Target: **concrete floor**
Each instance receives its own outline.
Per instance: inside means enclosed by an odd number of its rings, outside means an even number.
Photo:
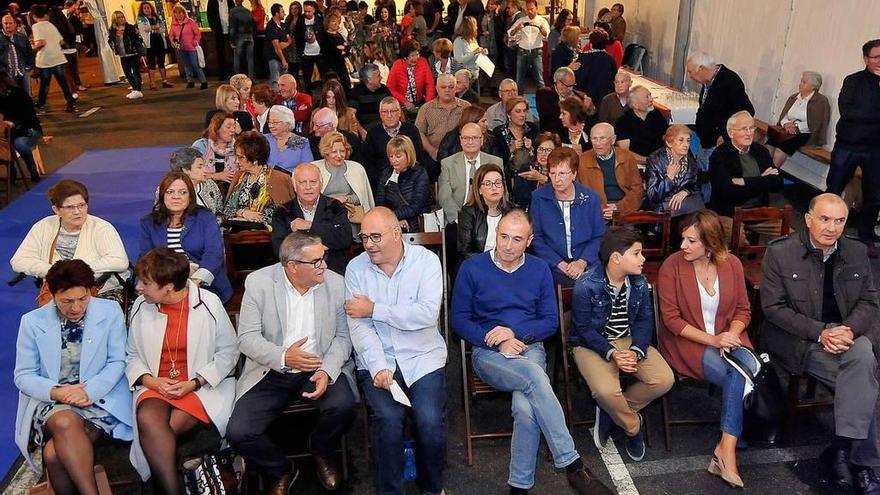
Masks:
[[[51,113],[42,119],[46,134],[52,136],[51,141],[40,146],[48,173],[56,170],[85,150],[192,143],[201,133],[205,112],[213,107],[214,88],[219,84],[212,79],[210,91],[185,90],[183,80],[174,77],[175,88],[156,91],[144,89],[145,99],[132,102],[125,99],[126,84],[104,87],[100,83],[96,59],[83,59],[81,66],[85,82],[92,89],[81,94],[80,113],[99,106],[95,113],[83,118],[62,112],[63,104],[55,87],[50,98]],[[597,453],[586,427],[576,429],[576,444],[589,468],[609,485],[616,485],[620,494],[722,494],[731,491],[719,478],[707,474],[705,470],[718,435],[717,426],[696,426],[675,428],[670,452],[664,449],[659,407],[652,405],[647,411],[653,443],[643,461],[635,463],[626,459],[620,438],[616,438],[616,448]],[[739,454],[740,471],[746,484],[745,493],[766,494],[795,494],[834,493],[821,483],[821,471],[816,457],[832,435],[832,416],[827,412],[795,418],[794,434],[783,447],[768,449],[749,448]],[[509,461],[509,439],[481,441],[474,445],[474,466],[466,466],[465,457],[461,372],[457,340],[452,339],[448,368],[449,400],[447,410],[448,435],[447,494],[506,494],[507,465]],[[677,387],[670,394],[673,414],[717,418],[719,411],[718,397],[709,395],[704,387]],[[352,463],[349,483],[339,492],[347,494],[372,493],[371,478],[363,450],[363,426],[359,417],[348,439]],[[494,398],[478,399],[474,412],[475,422],[481,429],[510,428],[509,397],[500,395]],[[564,474],[555,472],[543,448],[539,456],[534,494],[569,493]],[[803,225],[801,215],[813,191],[793,184],[773,200],[773,204],[789,202],[796,207],[796,227]],[[303,473],[295,493],[310,494],[322,493],[314,479],[311,461],[301,463]],[[584,417],[592,417],[594,405],[578,384],[577,408]],[[108,470],[125,466],[128,452],[117,452],[113,459],[107,459]],[[26,485],[17,484],[8,486],[4,493],[26,493]],[[616,478],[613,482],[605,463],[612,466]],[[558,382],[557,390],[562,398],[562,385]],[[121,488],[117,493],[133,493]]]

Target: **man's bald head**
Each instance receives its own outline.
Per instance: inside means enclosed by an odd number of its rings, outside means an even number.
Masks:
[[[288,74],[282,74],[278,79],[278,86],[279,92],[282,98],[286,99],[291,98],[296,94],[297,86],[296,79],[292,75]]]
[[[819,205],[831,204],[835,204],[847,209],[848,212],[848,206],[844,200],[839,195],[832,193],[822,193],[812,198],[809,204],[808,212],[814,212]]]
[[[365,231],[388,230],[390,229],[399,228],[399,220],[391,209],[384,207],[375,207],[366,213],[362,222],[362,229]]]
[[[807,212],[804,216],[806,225],[810,239],[813,245],[827,253],[835,246],[839,238],[844,234],[845,226],[848,216],[848,206],[839,195],[829,193],[824,193],[814,197],[811,201]]]

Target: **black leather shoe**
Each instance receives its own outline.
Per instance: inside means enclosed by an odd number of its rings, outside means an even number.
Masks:
[[[856,475],[855,476],[859,494],[866,495],[876,495],[880,494],[880,481],[871,467],[855,467],[856,471]]]
[[[837,488],[842,491],[850,491],[854,484],[853,477],[848,460],[848,452],[828,446],[821,454],[819,459],[825,470],[825,475],[828,482]]]

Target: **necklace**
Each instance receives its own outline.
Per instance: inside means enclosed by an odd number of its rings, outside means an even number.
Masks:
[[[173,357],[168,339],[167,330],[164,337],[164,342],[169,355],[169,358],[171,362],[171,367],[169,373],[169,378],[175,379],[181,374],[180,370],[176,368],[176,362],[178,357],[179,347],[179,338],[181,330],[183,310],[186,298],[180,302],[180,306],[177,329],[175,340],[175,347]]]
[[[714,283],[713,279],[715,265],[710,262],[707,262],[704,268],[699,265],[694,264],[695,272],[699,281],[706,291],[710,293],[711,297],[715,294],[710,292],[714,289]]]

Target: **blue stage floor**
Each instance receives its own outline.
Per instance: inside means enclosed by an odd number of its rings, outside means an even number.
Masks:
[[[14,423],[18,399],[18,393],[13,382],[16,338],[21,315],[34,308],[37,289],[29,278],[12,287],[4,283],[15,275],[8,262],[32,225],[38,220],[52,213],[46,194],[47,190],[61,179],[74,179],[86,185],[90,193],[89,213],[109,221],[115,226],[123,240],[130,259],[137,254],[139,219],[151,209],[155,190],[161,177],[168,169],[168,156],[177,146],[172,147],[132,148],[85,152],[0,211],[0,259],[7,261],[0,268],[0,329],[4,329],[0,335],[0,473],[6,473],[15,461],[19,453],[14,443]]]

